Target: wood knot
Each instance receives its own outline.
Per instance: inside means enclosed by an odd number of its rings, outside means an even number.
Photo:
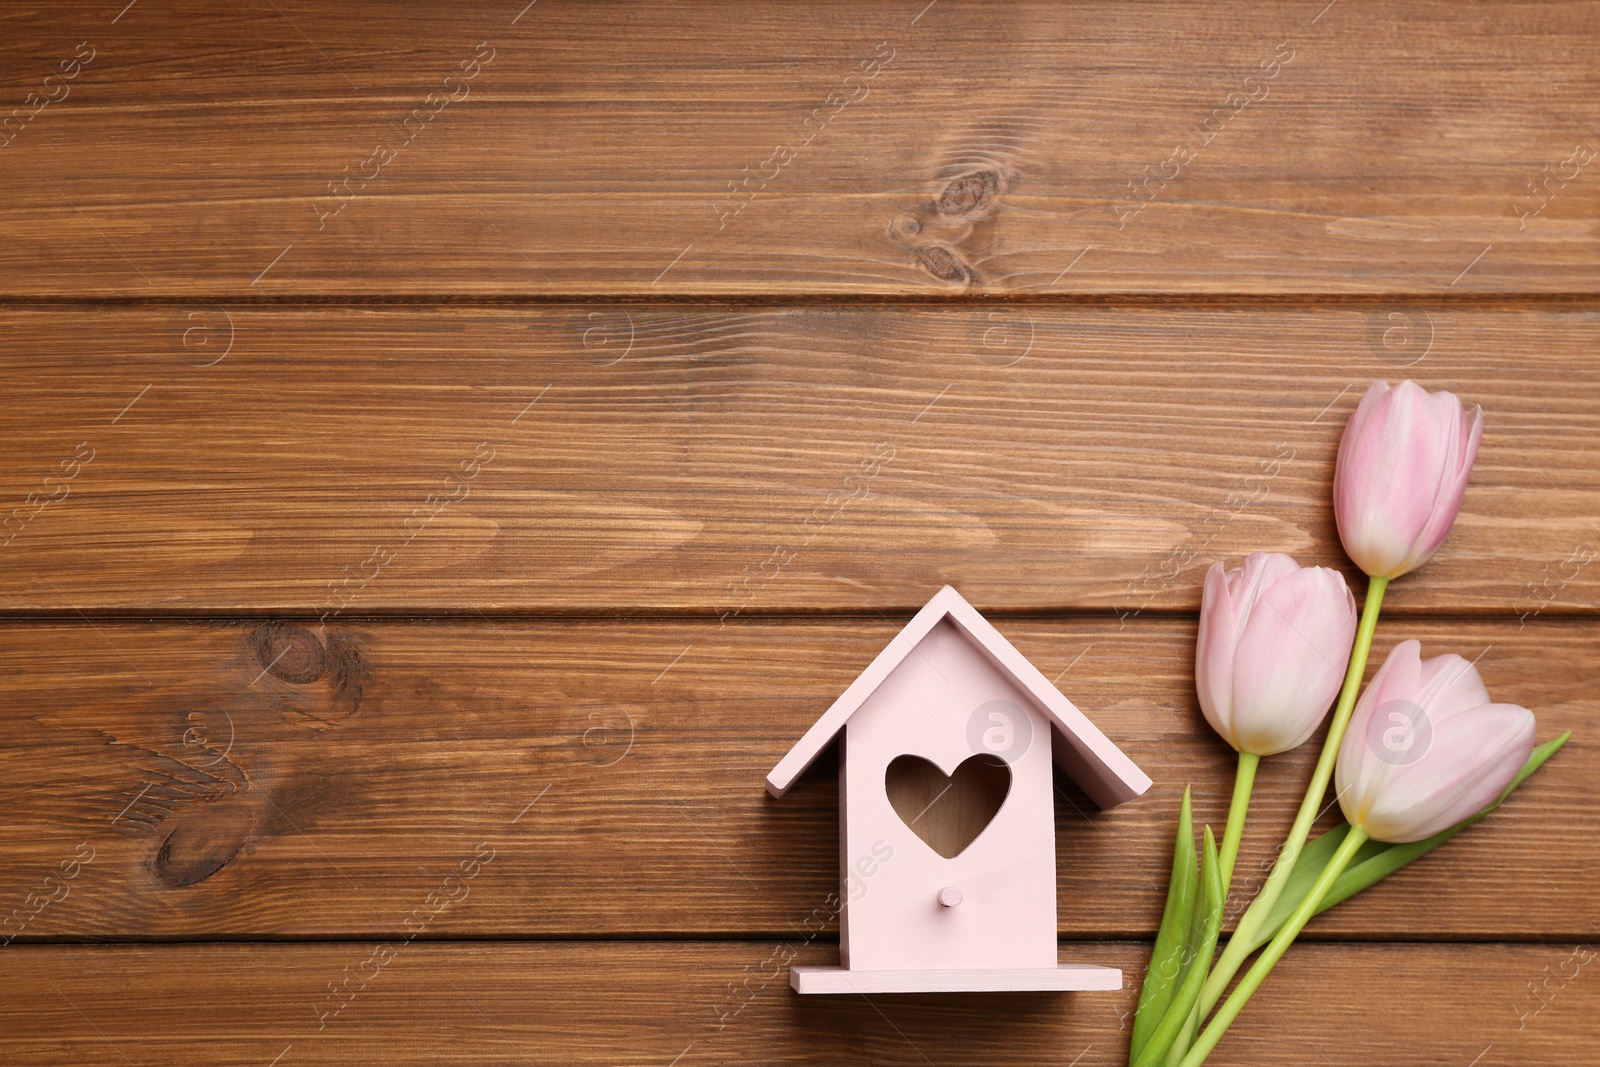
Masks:
[[[313,683],[324,677],[328,669],[328,649],[315,633],[299,625],[282,623],[270,623],[259,627],[250,634],[250,645],[262,669],[291,684],[304,685]]]
[[[917,260],[929,273],[943,281],[962,284],[970,284],[976,280],[976,274],[959,256],[950,249],[939,245],[930,245],[916,248]]]
[[[912,213],[901,213],[892,220],[889,225],[890,236],[906,239],[914,237],[922,231],[922,222]]]
[[[258,682],[297,712],[331,725],[351,716],[359,706],[369,673],[356,636],[337,630],[318,632],[294,623],[272,622],[261,625],[246,633],[243,642],[252,687]]]
[[[961,216],[971,214],[986,208],[991,200],[999,193],[1001,186],[1001,176],[993,169],[984,169],[962,175],[950,181],[935,201],[935,211],[942,216]]]
[[[890,240],[909,249],[922,269],[942,282],[964,287],[983,284],[978,266],[994,258],[994,227],[1005,195],[1013,183],[1008,171],[997,167],[941,167],[927,199],[895,215],[888,223],[887,233]]]
[[[159,847],[151,863],[152,872],[165,885],[176,888],[193,885],[208,878],[221,869],[239,853],[249,838],[254,822],[254,815],[250,806],[238,800],[208,803],[183,814]]]

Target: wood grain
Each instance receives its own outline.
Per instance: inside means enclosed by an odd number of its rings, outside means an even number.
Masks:
[[[31,624],[0,629],[0,702],[13,709],[0,757],[0,900],[8,913],[83,845],[94,854],[62,899],[18,931],[22,939],[377,938],[402,921],[482,846],[495,853],[493,886],[448,923],[449,937],[784,937],[827,909],[838,880],[837,791],[827,755],[782,802],[765,795],[763,776],[894,634],[896,622],[843,619],[812,622],[485,622],[334,624],[323,639],[297,625]],[[1590,797],[1597,768],[1592,665],[1600,651],[1600,627],[1589,621],[1488,622],[1393,620],[1381,625],[1379,653],[1403,636],[1477,660],[1493,695],[1535,709],[1541,740],[1573,728],[1578,736],[1487,823],[1312,925],[1309,937],[1585,938],[1600,829]],[[1193,623],[1181,620],[1004,622],[1000,629],[1156,781],[1147,796],[1103,814],[1058,775],[1057,832],[1060,931],[1068,937],[1150,936],[1160,916],[1179,793],[1194,782],[1197,820],[1221,826],[1232,782],[1232,752],[1204,726],[1192,692]],[[1315,746],[1267,762],[1261,772],[1233,910],[1258,886],[1309,777]]]
[[[1594,99],[1600,94],[1600,25],[1588,4],[1432,1],[1389,7],[1270,2],[1234,19],[1188,3],[1029,2],[997,16],[984,3],[787,5],[753,15],[734,5],[694,2],[581,5],[509,3],[419,10],[367,2],[332,6],[289,0],[247,9],[185,0],[146,0],[123,14],[25,6],[4,16],[5,147],[0,149],[0,296],[476,295],[1194,293],[1595,293],[1600,276]]]
[[[1328,503],[1338,433],[1368,381],[1408,377],[1484,405],[1488,428],[1460,518],[1440,556],[1390,591],[1376,654],[1403,637],[1475,658],[1494,696],[1533,708],[1542,739],[1573,728],[1575,740],[1486,823],[1312,924],[1211,1063],[1589,1064],[1595,1047],[1596,667],[1600,646],[1600,226],[1600,17],[1579,0],[1252,4],[826,0],[762,8],[703,0],[405,5],[117,0],[100,8],[11,5],[0,11],[0,970],[0,1060],[8,1064],[959,1063],[1117,1064],[1162,898],[1179,791],[1194,783],[1197,821],[1222,823],[1232,755],[1203,725],[1192,693],[1193,616],[1206,567],[1263,548],[1346,569]],[[800,999],[785,984],[786,963],[833,964],[838,825],[829,756],[781,803],[764,795],[762,776],[928,596],[954,583],[1157,781],[1147,797],[1102,814],[1058,775],[1058,893],[1063,957],[1124,968],[1120,994]],[[1264,765],[1229,914],[1261,880],[1315,756],[1307,748]]]
[[[686,613],[911,612],[948,581],[983,610],[1193,611],[1209,564],[1266,548],[1349,569],[1333,530],[1329,486],[1339,433],[1370,380],[1411,376],[1485,405],[1487,430],[1460,519],[1437,560],[1393,589],[1388,610],[1553,615],[1600,610],[1591,561],[1600,543],[1600,321],[1592,311],[1462,309],[1437,305],[1326,309],[572,306],[529,309],[167,307],[0,310],[0,498],[7,518],[0,609],[77,617],[76,611],[349,614],[408,612]]]
[[[774,972],[776,960],[827,961],[834,947],[781,942],[403,944],[397,939],[376,944],[145,946],[8,949],[0,953],[0,979],[11,992],[0,1005],[0,1047],[8,1063],[115,1065],[184,1062],[198,1058],[217,1067],[316,1064],[448,1065],[542,1062],[583,1064],[868,1063],[889,1065],[1074,1063],[1086,1067],[1126,1063],[1126,1022],[1137,992],[938,996],[796,997]],[[1262,1063],[1429,1065],[1469,1063],[1587,1065],[1600,1032],[1600,984],[1592,980],[1594,950],[1586,944],[1512,945],[1303,945],[1291,952],[1209,1061],[1216,1067]],[[1149,948],[1120,941],[1071,945],[1074,952],[1139,973]],[[347,978],[354,995],[335,1016],[329,986]]]

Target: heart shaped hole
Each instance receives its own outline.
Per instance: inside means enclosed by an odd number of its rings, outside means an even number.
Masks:
[[[1007,762],[991,754],[974,755],[959,765],[952,776],[946,776],[936,765],[921,757],[907,754],[895,758],[886,768],[885,787],[890,803],[905,823],[927,844],[944,858],[955,858],[978,837],[998,813],[1010,790],[1011,773]]]

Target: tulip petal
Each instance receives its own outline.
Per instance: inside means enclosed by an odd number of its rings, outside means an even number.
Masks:
[[[1386,381],[1376,380],[1371,383],[1347,421],[1341,440],[1341,451],[1350,451],[1366,440],[1371,422],[1375,416],[1386,404],[1391,388]]]
[[[1487,807],[1513,779],[1532,751],[1535,728],[1533,713],[1515,704],[1490,704],[1456,714],[1432,725],[1431,744],[1414,762],[1397,768],[1387,786],[1374,799],[1363,826],[1374,839],[1398,843],[1420,840],[1441,831]]]
[[[1442,844],[1477,821],[1477,813],[1445,830],[1414,842],[1391,844],[1375,840],[1364,845],[1317,906],[1318,914],[1359,893]],[[1248,949],[1252,952],[1268,943],[1282,924],[1300,904],[1348,832],[1349,824],[1341,823],[1305,847],[1285,887],[1266,920],[1254,932]],[[1489,814],[1569,740],[1572,732],[1567,732],[1535,748],[1511,782],[1482,814]]]
[[[1422,662],[1419,680],[1420,687],[1414,700],[1426,709],[1432,722],[1436,723],[1459,712],[1486,705],[1492,702],[1475,666],[1458,655],[1444,654]]]
[[[1452,401],[1448,415],[1454,430],[1451,439],[1451,467],[1441,481],[1430,519],[1417,538],[1407,558],[1397,570],[1396,577],[1415,569],[1427,561],[1442,544],[1456,520],[1481,440],[1483,425],[1482,408],[1475,408],[1470,415],[1463,410],[1458,400],[1449,394],[1437,394]]]
[[[1232,684],[1234,636],[1240,626],[1223,563],[1217,562],[1206,575],[1202,597],[1201,619],[1196,642],[1195,677],[1197,694],[1204,716],[1215,731],[1237,749],[1231,727]]]
[[[1370,474],[1363,487],[1365,491],[1364,505],[1358,512],[1358,540],[1364,540],[1390,562],[1385,569],[1391,574],[1406,562],[1412,542],[1432,517],[1439,486],[1446,469],[1448,444],[1440,439],[1440,423],[1425,392],[1408,380],[1385,397],[1390,402],[1363,441],[1365,462]]]
[[[1378,470],[1382,457],[1377,447],[1376,435],[1392,401],[1391,390],[1386,382],[1374,381],[1346,425],[1337,454],[1334,482],[1335,516],[1341,539],[1348,555],[1369,574],[1382,573],[1400,560],[1390,558],[1376,534],[1377,515],[1372,497],[1376,479],[1373,472]]]
[[[1412,381],[1391,388],[1379,381],[1372,384],[1347,425],[1339,447],[1334,486],[1336,522],[1348,555],[1371,576],[1397,577],[1425,563],[1443,542],[1456,517],[1481,436],[1481,410],[1467,417],[1457,396],[1447,392],[1430,394]]]
[[[1280,579],[1301,569],[1291,556],[1281,553],[1253,552],[1245,558],[1240,568],[1227,572],[1228,584],[1234,612],[1235,625],[1231,642],[1236,645],[1246,623],[1254,611],[1265,589]]]
[[[1354,709],[1339,751],[1334,777],[1337,798],[1348,821],[1353,825],[1362,825],[1373,802],[1394,769],[1394,764],[1380,757],[1388,751],[1380,745],[1397,704],[1404,707],[1421,686],[1420,641],[1406,640],[1396,645],[1370,681]]]
[[[1205,580],[1195,662],[1196,689],[1204,715],[1213,729],[1236,749],[1266,755],[1303,742],[1315,728],[1325,707],[1302,713],[1295,711],[1307,698],[1299,691],[1279,701],[1266,714],[1290,720],[1287,729],[1299,739],[1279,746],[1271,744],[1261,751],[1243,743],[1235,717],[1240,677],[1260,677],[1277,672],[1276,653],[1240,655],[1242,635],[1253,617],[1261,614],[1275,620],[1283,615],[1282,610],[1264,605],[1263,599],[1284,580],[1306,573],[1290,556],[1282,553],[1255,552],[1245,558],[1240,567],[1225,571],[1220,563],[1213,565]],[[1323,588],[1322,597],[1342,609],[1347,605],[1353,619],[1354,605],[1341,576],[1328,571],[1343,593]],[[1300,720],[1308,713],[1317,717],[1302,734]]]
[[[1232,731],[1239,749],[1261,755],[1273,755],[1302,745],[1318,728],[1338,692],[1347,666],[1357,624],[1355,602],[1340,574],[1323,568],[1297,569],[1265,589],[1244,628],[1235,654]]]

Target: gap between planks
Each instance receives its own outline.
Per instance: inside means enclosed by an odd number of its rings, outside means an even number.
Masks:
[[[481,622],[617,624],[646,623],[710,623],[721,617],[716,610],[669,611],[647,608],[608,608],[592,611],[532,611],[524,609],[477,608],[444,610],[418,606],[364,614],[346,613],[338,616],[341,625],[470,624]],[[320,617],[316,611],[275,611],[254,606],[234,609],[185,610],[165,608],[140,609],[0,609],[0,627],[110,622],[130,624],[278,622],[316,622]],[[1131,614],[1111,608],[1096,612],[1078,607],[1053,609],[992,607],[979,609],[991,621],[1038,622],[1104,622],[1128,614],[1128,622],[1197,621],[1199,611],[1180,609],[1147,609]],[[834,621],[881,621],[916,615],[923,603],[881,604],[881,610],[821,609],[810,611],[742,612],[741,621],[801,625]],[[1522,614],[1514,611],[1472,610],[1441,611],[1435,607],[1417,611],[1385,606],[1384,618],[1419,622],[1519,623]],[[1582,624],[1600,617],[1600,609],[1565,606],[1543,610],[1532,625]]]
[[[1107,292],[1037,293],[977,290],[945,293],[656,293],[641,289],[637,292],[605,294],[563,293],[489,294],[410,293],[292,294],[229,291],[86,298],[74,296],[28,296],[0,293],[0,311],[208,305],[302,307],[389,306],[492,308],[587,305],[641,305],[762,307],[863,306],[1035,306],[1180,309],[1233,308],[1342,308],[1397,304],[1425,308],[1466,308],[1478,310],[1591,309],[1600,306],[1600,292],[1397,291],[1377,290],[1367,293],[1279,292],[1194,293],[1156,292]]]
[[[794,930],[749,928],[720,934],[704,932],[688,934],[641,932],[586,936],[565,933],[557,935],[463,935],[418,937],[414,944],[491,945],[534,945],[553,946],[599,944],[622,945],[762,945],[795,940]],[[221,933],[199,937],[147,937],[98,935],[80,938],[18,935],[7,947],[8,951],[53,948],[93,948],[116,945],[140,946],[154,948],[220,945],[245,946],[308,946],[369,945],[386,934],[297,937],[232,936]],[[1568,946],[1594,936],[1589,929],[1521,936],[1497,933],[1472,936],[1404,937],[1350,933],[1319,934],[1312,925],[1296,938],[1296,943],[1349,946],[1368,945],[1391,947],[1482,946]],[[1096,935],[1057,935],[1058,946],[1152,946],[1155,937],[1115,930]],[[807,938],[806,945],[837,946],[839,942],[836,931]],[[1224,940],[1232,930],[1223,929]]]

